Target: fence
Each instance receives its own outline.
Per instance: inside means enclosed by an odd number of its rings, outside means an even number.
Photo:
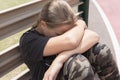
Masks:
[[[40,12],[42,8],[47,2],[52,1],[50,0],[34,0],[30,2],[22,5],[18,6],[5,10],[1,11],[0,14],[0,40],[1,40],[8,37],[25,29],[26,29],[36,23],[37,17],[38,17],[38,13]],[[0,52],[0,77],[4,76],[7,73],[13,70],[17,67],[21,65],[23,62],[21,58],[20,57],[19,44],[17,44],[4,51]],[[88,20],[88,8],[89,0],[66,0],[73,8],[77,6],[79,6],[78,10],[80,14],[81,14],[83,18],[86,22],[87,24]],[[12,78],[15,80],[28,80],[30,78],[30,74],[28,69],[24,71],[17,76],[18,77]]]

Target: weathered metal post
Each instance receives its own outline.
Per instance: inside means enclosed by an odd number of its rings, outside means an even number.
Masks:
[[[79,1],[84,3],[83,4],[78,6],[78,12],[81,11],[83,11],[83,15],[82,13],[81,16],[88,26],[88,21],[89,9],[89,0],[81,0]]]

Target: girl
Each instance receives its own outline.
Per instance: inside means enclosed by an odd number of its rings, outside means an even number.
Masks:
[[[98,66],[104,67],[106,69],[110,68],[110,71],[106,72],[104,70],[100,70],[97,74],[101,74],[100,77],[101,79],[105,79],[109,77],[109,76],[113,76],[115,79],[112,78],[108,80],[118,80],[118,73],[116,65],[111,56],[109,49],[105,46],[98,44],[99,38],[99,36],[94,32],[90,30],[86,29],[86,25],[84,21],[82,20],[77,19],[77,18],[68,3],[63,0],[53,0],[45,5],[42,10],[39,16],[39,18],[36,26],[24,33],[20,40],[20,47],[22,52],[22,56],[32,75],[32,80],[93,80],[95,79],[93,69],[90,64],[91,63],[93,67],[97,70]],[[114,65],[113,67],[109,66],[105,67],[107,65],[109,65],[105,62],[111,62],[110,65]],[[104,76],[103,78],[102,72],[105,72]],[[100,62],[104,60],[104,64]],[[95,62],[96,64],[95,68],[94,66]],[[89,49],[91,50],[89,52],[88,48]],[[107,60],[105,59],[110,58]],[[107,74],[110,73],[109,75]]]

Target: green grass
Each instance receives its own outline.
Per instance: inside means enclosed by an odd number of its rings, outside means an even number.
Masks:
[[[33,1],[31,0],[0,0],[0,10],[3,10],[11,7],[25,3],[30,2],[28,1]]]
[[[0,41],[0,52],[5,49],[11,46],[12,45],[16,44],[17,43],[18,43],[20,37],[24,31],[22,32],[21,32],[15,35],[9,37],[5,39]],[[0,0],[0,11],[6,9],[10,8],[11,7],[12,7],[25,3],[32,1],[33,0]]]
[[[24,64],[23,64],[19,66],[9,73],[0,78],[0,80],[12,80],[15,76],[20,75],[18,74],[27,69],[27,66]]]
[[[16,34],[4,39],[0,41],[0,52],[12,46],[13,45],[18,43],[21,36],[26,30],[25,30],[23,31],[22,31]]]

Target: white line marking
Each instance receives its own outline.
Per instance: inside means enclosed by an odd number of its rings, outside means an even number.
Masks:
[[[99,5],[96,0],[92,0],[100,14],[101,14],[101,18],[102,17],[105,24],[109,33],[110,37],[112,41],[113,47],[115,51],[116,59],[119,71],[120,74],[120,47],[117,39],[115,34],[109,21],[107,17],[102,9]]]

